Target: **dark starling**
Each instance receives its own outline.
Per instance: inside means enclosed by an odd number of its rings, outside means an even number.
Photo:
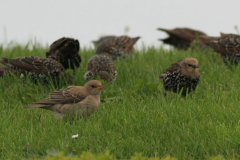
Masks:
[[[240,61],[240,35],[233,34],[229,34],[221,33],[221,37],[216,37],[200,36],[201,40],[205,42],[206,45],[212,48],[213,48],[214,51],[220,54],[222,58],[224,63],[227,65],[231,64],[232,65],[237,65]]]
[[[188,94],[189,93],[193,90],[195,90],[200,80],[200,76],[198,63],[197,59],[193,58],[186,58],[186,59],[179,61],[178,61],[174,63],[165,70],[161,75],[159,79],[162,79],[165,90],[164,96],[166,96],[166,92],[168,91],[172,91],[176,93],[179,93],[181,90],[182,88],[182,95],[185,96],[186,96],[188,90]]]
[[[25,108],[41,108],[53,111],[57,117],[58,119],[62,119],[65,115],[72,117],[73,120],[75,116],[78,120],[81,116],[88,116],[92,114],[98,107],[100,103],[100,99],[101,89],[106,87],[101,84],[101,82],[96,80],[92,80],[87,83],[84,87],[80,86],[69,86],[68,88],[61,90],[55,91],[51,93],[50,94],[49,98],[35,102],[32,104],[25,106]]]
[[[117,72],[114,65],[113,61],[108,57],[104,55],[96,55],[92,57],[91,57],[88,62],[87,66],[87,70],[84,76],[85,80],[89,80],[94,79],[98,76],[102,79],[106,81],[107,82],[109,82],[113,80],[116,80],[117,76]]]
[[[6,67],[1,66],[0,68],[4,69],[1,75],[3,75],[7,72],[10,73],[10,72],[14,74],[19,76],[22,74],[26,76],[30,76],[33,81],[35,82],[39,81],[45,83],[49,83],[49,80],[52,80],[54,84],[58,84],[61,77],[62,78],[66,78],[67,76],[63,67],[58,61],[48,58],[44,58],[36,56],[30,56],[28,57],[22,57],[13,59],[9,59],[5,58],[0,59],[0,63],[4,64],[5,66]],[[67,79],[67,82],[71,84],[73,83],[72,77],[69,76],[69,79]]]
[[[79,67],[81,62],[81,58],[79,54],[80,44],[79,46],[79,41],[72,38],[66,38],[64,37],[57,40],[51,44],[50,49],[47,53],[46,51],[46,56],[47,58],[51,58],[58,61],[62,64],[65,69],[74,69],[74,70]]]
[[[169,29],[158,28],[158,30],[160,30],[166,32],[169,36],[169,37],[164,39],[160,39],[158,40],[162,41],[167,44],[172,45],[177,48],[186,50],[191,46],[192,42],[198,40],[198,36],[202,35],[206,35],[206,34],[200,31],[191,29],[189,28],[176,28],[171,30]],[[205,48],[205,46],[204,44],[200,42],[199,46]]]
[[[104,37],[100,37],[99,40],[95,41],[91,41],[93,42],[95,46],[97,46],[102,42],[107,39],[115,38],[117,36],[102,36]]]
[[[113,58],[113,59],[117,59],[118,56],[126,56],[130,53],[134,51],[133,45],[137,42],[140,37],[132,38],[131,38],[127,36],[119,36],[121,37],[109,38],[108,38],[102,41],[98,46],[96,50],[96,54],[102,54],[107,55]]]

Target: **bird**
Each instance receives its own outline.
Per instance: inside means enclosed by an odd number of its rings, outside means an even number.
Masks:
[[[99,77],[107,82],[109,82],[113,80],[115,81],[117,78],[117,72],[114,65],[113,61],[108,57],[104,55],[94,55],[94,56],[90,58],[87,64],[87,67],[86,72],[84,75],[85,80],[89,80],[97,78],[98,75]]]
[[[158,40],[162,41],[167,44],[172,45],[176,48],[186,50],[191,46],[192,42],[196,41],[200,43],[199,45],[203,48],[205,48],[205,45],[198,41],[198,36],[202,35],[206,35],[206,34],[200,31],[191,29],[189,28],[178,28],[170,29],[158,28],[158,30],[166,32],[169,36],[169,37],[164,39],[160,39]]]
[[[29,105],[27,105],[23,108],[41,108],[53,111],[56,118],[60,120],[69,117],[69,120],[74,120],[74,118],[80,119],[82,115],[83,117],[90,116],[97,109],[98,109],[100,103],[100,99],[101,89],[105,88],[106,87],[102,85],[100,81],[96,80],[92,80],[87,83],[82,87],[83,86],[70,86],[65,89],[52,92],[49,96],[48,98],[35,102]]]
[[[51,58],[58,61],[62,64],[65,69],[71,69],[75,70],[79,67],[82,60],[81,61],[81,57],[79,54],[80,45],[78,39],[68,38],[63,37],[53,42],[50,46],[50,48],[48,52],[46,52],[46,56],[47,58]]]
[[[109,36],[103,36],[98,39],[100,40],[92,41],[93,42],[95,46],[97,46],[102,42],[107,39],[115,38],[116,36],[111,35]]]
[[[121,56],[125,57],[126,56],[130,53],[134,51],[133,45],[137,42],[140,37],[131,38],[127,36],[118,36],[120,37],[108,38],[104,40],[100,43],[99,44],[96,50],[96,54],[103,54],[109,56],[113,59],[117,59],[117,57]]]
[[[22,74],[31,77],[31,79],[35,82],[42,82],[46,84],[50,83],[52,80],[53,84],[57,84],[61,81],[59,80],[62,79],[69,78],[65,80],[71,84],[73,83],[73,79],[72,77],[67,75],[62,65],[62,64],[55,60],[49,58],[45,58],[36,56],[30,56],[28,57],[21,57],[13,59],[4,58],[0,59],[0,63],[1,63],[5,66],[0,66],[0,75],[3,76],[7,73],[11,73],[16,76],[20,76]]]
[[[237,65],[240,61],[240,35],[232,34],[220,33],[220,37],[214,37],[204,36],[200,36],[200,38],[206,45],[210,47],[216,52],[220,54],[223,60],[224,64],[228,66],[231,65]]]
[[[165,88],[164,96],[166,96],[167,91],[172,91],[176,93],[179,93],[182,89],[182,95],[185,96],[186,96],[187,92],[187,90],[189,94],[193,89],[194,91],[199,83],[200,79],[200,77],[199,68],[197,59],[193,58],[186,58],[186,59],[178,61],[169,66],[161,75],[159,79],[163,80],[164,90]]]

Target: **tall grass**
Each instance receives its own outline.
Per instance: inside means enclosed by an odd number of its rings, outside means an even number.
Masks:
[[[35,156],[40,157],[46,155],[46,149],[57,149],[64,152],[79,155],[84,151],[89,151],[93,153],[104,153],[107,149],[115,158],[129,158],[136,152],[148,157],[152,156],[165,157],[169,155],[182,159],[206,159],[212,156],[221,155],[226,158],[234,157],[239,158],[240,148],[240,114],[239,105],[240,71],[239,66],[231,70],[224,65],[219,55],[210,50],[190,49],[186,51],[157,49],[150,47],[134,53],[134,58],[130,57],[114,61],[119,76],[115,82],[107,84],[100,98],[104,100],[100,105],[98,110],[90,117],[69,123],[57,121],[51,112],[43,109],[24,109],[23,106],[47,97],[49,93],[55,90],[67,87],[63,86],[58,87],[32,84],[22,79],[0,78],[0,109],[0,159],[21,159]],[[196,91],[191,93],[184,98],[174,93],[168,92],[167,97],[163,96],[164,91],[162,82],[157,79],[163,71],[171,64],[187,57],[193,57],[198,59],[200,68],[201,78],[200,83]],[[31,50],[26,47],[16,46],[4,49],[0,47],[0,57],[13,58],[23,56],[37,55],[45,57],[46,48],[34,45]],[[76,76],[71,71],[67,71],[74,77],[74,85],[82,85],[86,83],[83,77],[88,59],[95,54],[93,49],[79,51],[83,61],[81,67],[77,69]],[[74,134],[79,134],[78,139],[71,139]]]

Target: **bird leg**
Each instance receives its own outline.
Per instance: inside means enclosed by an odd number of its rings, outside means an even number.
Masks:
[[[167,90],[165,90],[164,95],[165,98],[166,96]]]

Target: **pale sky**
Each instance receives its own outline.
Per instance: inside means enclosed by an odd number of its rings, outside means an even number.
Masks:
[[[165,33],[155,30],[159,27],[165,28],[188,27],[200,30],[211,36],[218,36],[220,31],[227,33],[237,33],[234,27],[237,26],[240,28],[239,14],[240,16],[240,0],[151,0],[71,0],[67,1],[59,0],[43,0],[39,1],[27,0],[0,0],[0,43],[5,43],[13,40],[25,45],[31,39],[35,39],[43,45],[50,44],[57,39],[64,36],[79,39],[81,47],[92,45],[91,41],[97,39],[102,35],[121,35],[125,34],[124,28],[129,25],[130,29],[127,35],[131,37],[142,36],[137,45],[139,45],[143,42],[147,45],[151,45],[160,46],[158,39],[168,37]]]

